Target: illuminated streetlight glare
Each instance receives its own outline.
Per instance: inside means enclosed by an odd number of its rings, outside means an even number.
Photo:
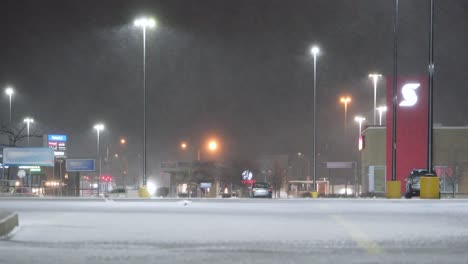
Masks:
[[[211,140],[208,144],[208,149],[211,151],[216,151],[218,147],[218,143],[214,140]]]
[[[381,107],[377,107],[376,110],[378,110],[379,114],[379,124],[381,127],[382,123],[382,116],[383,112],[387,111],[387,107],[385,106],[379,106]]]
[[[28,118],[26,118],[22,121],[27,124],[27,140],[29,146],[30,140],[30,124],[33,123],[34,123],[34,119],[32,118],[26,117]]]
[[[340,100],[340,102],[347,104],[347,103],[351,102],[351,98],[349,97],[341,97]]]
[[[9,96],[13,95],[14,94],[14,90],[10,87],[8,87],[5,89],[5,93]]]
[[[347,109],[348,103],[352,102],[351,101],[351,97],[347,96],[346,97],[342,97],[340,98],[340,102],[344,104],[344,125],[345,135],[347,132]]]
[[[181,149],[185,150],[185,148],[186,150],[188,146],[186,142],[182,142],[180,145]]]
[[[156,22],[153,18],[149,18],[144,17],[140,18],[139,18],[134,21],[134,26],[139,27],[152,28],[156,27]]]
[[[120,140],[120,144],[124,145],[125,143],[126,145],[126,141],[127,142],[125,138],[121,138]]]
[[[9,97],[9,124],[11,124],[12,120],[12,96],[14,92],[13,88],[9,87],[8,86],[5,90],[5,92]]]
[[[374,89],[374,106],[373,115],[374,113],[373,125],[376,125],[376,111],[377,105],[376,107],[377,89],[377,85],[378,79],[382,77],[382,75],[377,73],[372,73],[374,74],[369,74],[369,78],[371,78],[373,79]]]
[[[100,147],[100,143],[99,145],[100,139],[100,131],[104,130],[104,125],[101,123],[95,124],[93,128],[96,130],[97,134],[97,156],[99,160],[99,176],[97,182],[97,197],[99,197],[99,191],[100,193],[99,185],[101,174],[101,162]]]
[[[98,131],[98,132],[104,130],[104,125],[100,123],[98,125],[97,123],[94,127],[94,129]]]
[[[359,134],[361,134],[362,130],[362,123],[367,119],[361,116],[356,116],[355,119],[355,121],[359,123]]]
[[[22,121],[25,123],[34,123],[34,119],[30,118],[26,118]]]
[[[312,55],[316,56],[320,51],[320,50],[317,46],[313,46],[310,51]]]

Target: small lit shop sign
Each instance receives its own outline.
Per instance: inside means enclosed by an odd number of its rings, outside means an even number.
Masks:
[[[39,166],[19,166],[19,169],[24,169],[22,170],[26,169],[31,171],[29,172],[41,172],[41,167]]]
[[[49,141],[66,142],[67,140],[67,136],[65,135],[60,135],[50,134],[52,135],[48,135],[48,141]]]
[[[358,148],[360,152],[364,147],[364,136],[360,135],[359,137],[358,144]]]
[[[61,158],[62,157],[66,157],[66,153],[67,149],[66,145],[67,139],[67,135],[49,134],[51,135],[47,135],[47,140],[48,141],[44,142],[45,146],[46,146],[53,149],[54,151],[54,156],[57,157]]]

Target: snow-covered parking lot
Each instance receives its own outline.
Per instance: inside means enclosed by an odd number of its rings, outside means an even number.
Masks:
[[[0,263],[215,263],[361,263],[365,261],[373,263],[468,263],[468,200],[400,200],[366,199],[251,200],[247,199],[187,200],[103,200],[1,199],[0,208],[18,212],[21,226],[8,238],[0,241]]]

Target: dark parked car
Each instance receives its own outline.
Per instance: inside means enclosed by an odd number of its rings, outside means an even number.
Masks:
[[[425,169],[413,169],[407,179],[405,179],[406,183],[406,185],[405,198],[409,199],[415,196],[420,196],[420,180],[421,176],[428,174],[428,171]],[[435,175],[435,172],[432,173]],[[440,198],[440,194],[439,192],[439,196]]]
[[[255,198],[256,197],[261,197],[272,198],[272,189],[270,185],[271,184],[259,182],[258,183],[254,183],[251,190],[251,197]]]

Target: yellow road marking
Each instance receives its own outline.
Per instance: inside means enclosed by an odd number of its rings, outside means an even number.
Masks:
[[[383,250],[378,244],[371,240],[369,236],[362,231],[355,225],[348,221],[344,218],[338,215],[331,215],[331,218],[337,222],[340,226],[344,227],[344,228],[355,242],[359,245],[358,246],[364,249],[370,254],[378,254],[383,253]]]

